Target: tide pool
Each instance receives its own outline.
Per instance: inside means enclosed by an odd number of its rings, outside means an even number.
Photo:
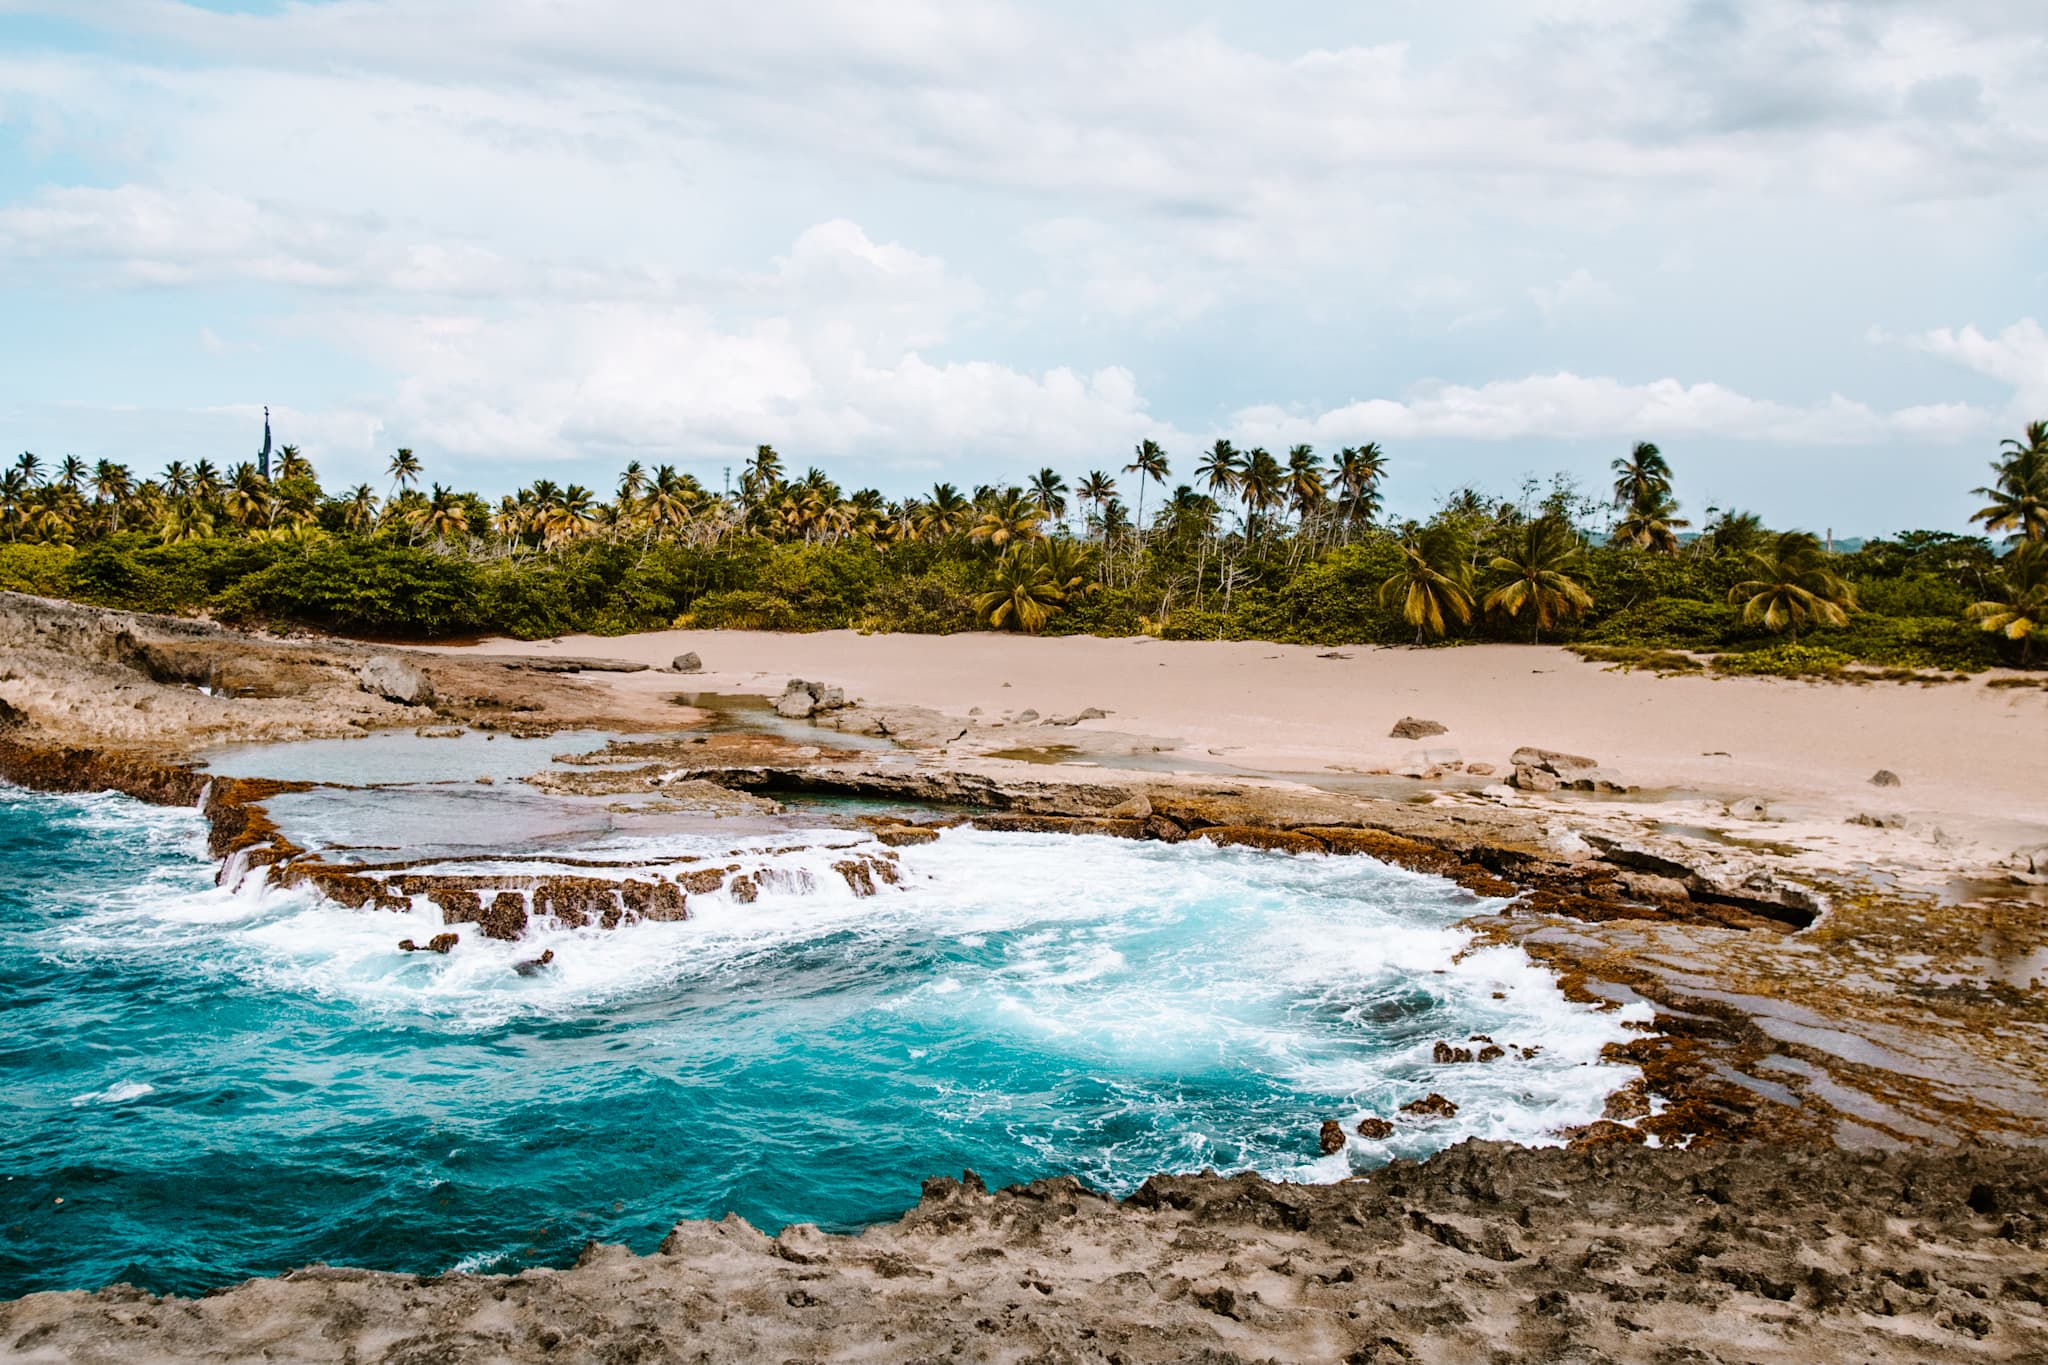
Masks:
[[[448,957],[398,952],[398,939],[430,937],[438,917],[344,910],[297,892],[215,887],[199,817],[110,796],[52,797],[0,788],[0,1296],[116,1283],[188,1293],[317,1261],[423,1273],[567,1264],[591,1238],[650,1251],[676,1219],[738,1213],[769,1231],[798,1220],[843,1230],[901,1214],[928,1176],[975,1169],[992,1185],[1065,1172],[1122,1194],[1155,1171],[1255,1169],[1282,1179],[1323,1180],[1475,1135],[1533,1141],[1591,1117],[1629,1073],[1596,1060],[1625,1017],[1574,1007],[1514,950],[1473,951],[1454,924],[1480,904],[1450,884],[1364,860],[952,829],[936,844],[902,850],[905,885],[859,900],[836,877],[801,875],[820,855],[800,851],[756,903],[693,896],[690,922],[541,933],[515,945],[465,937]],[[1319,1121],[1385,1114],[1433,1089],[1461,1105],[1457,1118],[1319,1157]],[[579,852],[647,859],[734,847],[702,834],[593,838]],[[1542,1050],[1485,1065],[1433,1065],[1431,1045],[1477,1033]],[[521,977],[512,965],[552,948],[552,969]]]

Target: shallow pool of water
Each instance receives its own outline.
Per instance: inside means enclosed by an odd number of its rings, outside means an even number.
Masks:
[[[546,929],[515,945],[470,936],[445,957],[397,950],[441,927],[430,913],[351,912],[298,892],[215,888],[198,817],[109,796],[55,797],[0,791],[0,1296],[121,1281],[185,1293],[318,1260],[416,1272],[564,1264],[592,1237],[650,1250],[676,1218],[737,1212],[769,1230],[797,1220],[846,1229],[901,1213],[927,1176],[973,1168],[995,1183],[1068,1172],[1120,1192],[1157,1170],[1244,1169],[1315,1181],[1475,1135],[1533,1140],[1592,1117],[1625,1074],[1596,1060],[1623,1018],[1580,1009],[1514,950],[1471,952],[1454,924],[1477,904],[1448,883],[1364,860],[952,829],[936,844],[901,851],[905,885],[859,900],[813,850],[783,855],[789,875],[751,905],[693,896],[691,921],[607,931]],[[1320,1120],[1387,1113],[1432,1089],[1459,1102],[1457,1118],[1324,1158],[1315,1151]],[[589,855],[646,860],[734,847],[704,835],[590,836]],[[1543,1049],[1535,1058],[1436,1067],[1430,1045],[1476,1032]],[[555,966],[529,978],[512,967],[547,948]]]

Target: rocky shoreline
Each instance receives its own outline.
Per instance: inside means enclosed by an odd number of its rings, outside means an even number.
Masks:
[[[1607,1008],[1648,1001],[1656,1023],[1612,1054],[1642,1073],[1564,1153],[1486,1149],[1383,1172],[1349,1195],[1203,1177],[1154,1182],[1123,1207],[1059,1184],[995,1198],[947,1186],[895,1227],[864,1233],[900,1264],[902,1354],[941,1349],[975,1359],[1254,1358],[1471,1359],[1481,1337],[1520,1360],[1570,1345],[1586,1359],[1804,1359],[1791,1342],[1919,1351],[1870,1359],[2020,1359],[2041,1328],[2039,1252],[2043,1169],[2037,1148],[2048,1142],[2048,1006],[2034,974],[2048,969],[2048,913],[2033,896],[2033,868],[1982,867],[1902,838],[1889,864],[1816,822],[1780,821],[1760,840],[1750,812],[1555,797],[1593,761],[1531,749],[1514,754],[1512,788],[1447,781],[1395,798],[1258,778],[1006,763],[942,716],[859,708],[823,684],[798,683],[819,740],[695,732],[688,707],[590,684],[604,660],[452,658],[329,641],[275,640],[0,593],[0,780],[47,791],[117,790],[150,803],[202,807],[224,875],[303,885],[368,911],[420,897],[437,905],[451,933],[516,939],[532,915],[603,926],[688,915],[689,896],[716,890],[744,899],[751,871],[736,860],[670,867],[592,866],[480,875],[442,859],[353,860],[298,847],[264,806],[313,783],[207,776],[189,755],[217,742],[355,736],[383,727],[541,734],[574,726],[641,733],[530,780],[545,790],[719,812],[771,809],[778,795],[857,796],[900,812],[856,821],[833,871],[863,895],[894,880],[894,848],[952,825],[1175,842],[1197,839],[1296,854],[1360,854],[1453,880],[1476,894],[1475,942],[1515,944],[1556,972],[1571,997]],[[660,1359],[727,1340],[700,1319],[589,1322],[583,1295],[684,1293],[670,1251],[646,1262],[597,1251],[577,1271],[434,1281],[319,1270],[196,1303],[43,1295],[0,1309],[0,1348],[31,1359],[113,1359],[121,1322],[168,1360],[198,1348],[198,1325],[238,1295],[255,1335],[212,1359],[282,1351],[306,1359]],[[1572,1237],[1591,1239],[1620,1178],[1668,1188],[1705,1168],[1793,1189],[1802,1178],[1911,1204],[1926,1181],[1968,1185],[1960,1213],[1941,1212],[1934,1260],[1951,1268],[1978,1256],[2025,1268],[1963,1303],[1926,1288],[1926,1319],[1867,1306],[1893,1291],[1816,1289],[1809,1264],[1735,1288],[1778,1307],[1743,1311],[1740,1336],[1700,1336],[1692,1324],[1731,1283],[1698,1257],[1667,1269],[1657,1313],[1580,1305],[1584,1276],[1544,1289],[1522,1273],[1553,1264]],[[932,1264],[1050,1199],[1080,1232],[1177,1264],[1189,1236],[1223,1256],[1213,1292],[1182,1271],[1094,1296],[1034,1288],[1033,1313],[947,1340],[918,1294],[950,1281]],[[1388,1181],[1417,1192],[1403,1227],[1427,1231],[1428,1255],[1346,1262],[1348,1314],[1309,1331],[1251,1291],[1272,1222],[1307,1238],[1325,1215],[1349,1229]],[[1780,1217],[1722,1199],[1709,1211],[1662,1208],[1664,1231],[1738,1247],[1851,1249],[1855,1277],[1903,1245],[1895,1219],[1862,1225],[1818,1207],[1740,1232],[1728,1219]],[[732,1225],[685,1225],[670,1241],[710,1256],[718,1296],[754,1294],[765,1281],[740,1263],[760,1253],[777,1276],[813,1261]],[[1383,1295],[1430,1282],[1430,1257],[1462,1256],[1457,1311],[1432,1324]],[[842,1351],[806,1327],[799,1286],[747,1328],[820,1358]],[[1486,1247],[1525,1235],[1536,1208],[1561,1220],[1550,1251],[1490,1257]],[[842,1296],[876,1279],[868,1259],[842,1248],[817,1274]],[[833,745],[832,730],[896,738],[911,760]],[[1218,1216],[1159,1228],[1167,1189]],[[520,1284],[527,1327],[480,1327]],[[1470,1205],[1472,1171],[1523,1200]],[[1324,1257],[1350,1247],[1351,1232],[1325,1231]],[[1863,1158],[1857,1148],[1914,1148],[1914,1155]],[[1526,1323],[1528,1295],[1559,1310]],[[1186,1328],[1148,1337],[1147,1317]]]

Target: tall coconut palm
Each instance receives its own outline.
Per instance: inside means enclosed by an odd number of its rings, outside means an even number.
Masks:
[[[67,454],[59,463],[54,483],[73,495],[79,493],[87,473],[86,463],[79,456]]]
[[[1760,519],[1756,514],[1729,509],[1707,525],[1703,538],[1715,556],[1748,554],[1765,533]]]
[[[93,472],[93,486],[96,500],[107,506],[110,527],[113,533],[119,534],[121,511],[134,492],[132,476],[126,466],[103,459],[97,462]]]
[[[1334,481],[1338,494],[1338,509],[1347,531],[1361,523],[1369,523],[1378,513],[1381,500],[1377,489],[1386,472],[1387,458],[1375,442],[1363,446],[1341,450],[1335,462]]]
[[[422,516],[421,529],[445,546],[448,541],[466,539],[469,534],[469,523],[466,506],[452,490],[436,482]]]
[[[211,460],[202,459],[194,463],[191,474],[191,494],[202,499],[210,498],[217,494],[221,485],[221,475]]]
[[[2022,441],[2005,440],[2001,447],[2009,452],[1993,465],[1996,480],[1989,486],[1972,490],[1988,504],[1973,515],[1972,520],[1982,521],[1988,530],[2009,532],[2013,539],[2032,541],[2048,540],[2048,422],[2029,423]]]
[[[407,488],[416,486],[423,471],[423,464],[410,448],[398,448],[386,467],[391,480],[392,496]]]
[[[21,476],[27,486],[32,487],[39,486],[43,481],[43,461],[33,452],[23,451],[15,459],[14,468]]]
[[[1137,474],[1139,488],[1137,525],[1142,539],[1145,527],[1143,512],[1147,482],[1163,484],[1170,473],[1167,452],[1159,445],[1149,438],[1140,442],[1135,448],[1133,461],[1126,465],[1123,472]]]
[[[1747,557],[1753,577],[1736,584],[1730,591],[1728,601],[1742,605],[1741,619],[1748,624],[1761,624],[1774,633],[1789,629],[1795,644],[1801,625],[1810,622],[1841,627],[1855,604],[1852,587],[1834,571],[1818,537],[1802,530],[1779,533],[1765,549],[1751,552]]]
[[[1314,514],[1322,507],[1328,493],[1323,470],[1310,445],[1298,443],[1289,450],[1285,487],[1288,501],[1296,515],[1300,528],[1306,531]]]
[[[1068,507],[1067,494],[1069,490],[1066,482],[1054,469],[1047,467],[1037,472],[1029,481],[1030,496],[1045,521],[1058,522],[1064,518]]]
[[[1261,446],[1247,452],[1238,483],[1239,494],[1246,507],[1247,538],[1251,538],[1264,515],[1284,505],[1287,494],[1287,475],[1279,462]]]
[[[1094,510],[1091,520],[1099,520],[1102,508],[1116,493],[1116,483],[1107,473],[1098,470],[1089,472],[1076,486],[1076,495],[1091,506]]]
[[[1195,468],[1195,476],[1206,484],[1208,493],[1219,502],[1226,498],[1234,499],[1238,494],[1245,463],[1244,458],[1228,440],[1218,439]]]
[[[973,603],[979,621],[992,629],[1020,630],[1035,635],[1061,607],[1063,596],[1046,565],[1036,556],[1013,545],[996,560],[990,588],[976,596]]]
[[[1592,607],[1592,595],[1568,573],[1583,558],[1578,537],[1559,519],[1544,517],[1526,523],[1508,549],[1492,558],[1489,568],[1500,577],[1481,603],[1486,612],[1518,619],[1527,610],[1532,626],[1532,643],[1540,643],[1540,630]]]
[[[1383,606],[1400,605],[1404,620],[1416,628],[1416,644],[1424,643],[1426,637],[1443,638],[1452,622],[1467,623],[1472,615],[1470,544],[1466,537],[1452,526],[1439,523],[1407,538],[1402,545],[1403,562],[1399,570],[1383,582],[1378,593]]]
[[[164,491],[174,498],[182,498],[191,491],[192,483],[191,473],[182,461],[174,460],[165,465],[162,480]]]
[[[1630,457],[1613,460],[1611,467],[1616,476],[1613,488],[1613,505],[1618,508],[1630,508],[1665,497],[1671,491],[1671,469],[1657,446],[1647,442],[1636,443]]]
[[[1993,580],[1992,595],[1967,607],[1966,615],[1984,630],[1997,633],[2020,644],[2019,663],[2022,668],[2030,665],[2035,637],[2048,632],[2048,541],[2031,540],[2022,543],[2005,558]]]

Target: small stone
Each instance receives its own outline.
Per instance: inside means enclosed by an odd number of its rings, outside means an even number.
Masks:
[[[1334,1120],[1326,1120],[1321,1125],[1319,1135],[1319,1148],[1323,1155],[1330,1155],[1342,1151],[1346,1144],[1346,1138],[1341,1124]]]
[[[694,652],[687,652],[674,657],[671,663],[671,671],[676,673],[691,674],[701,672],[703,667],[701,660],[698,654]]]
[[[459,941],[459,935],[452,932],[435,935],[426,945],[425,950],[430,952],[446,955]]]
[[[1401,1112],[1421,1117],[1444,1118],[1454,1117],[1458,1110],[1458,1105],[1438,1093],[1432,1092],[1423,1098],[1401,1106]]]
[[[1473,1051],[1467,1048],[1458,1048],[1440,1040],[1435,1043],[1432,1056],[1436,1065],[1473,1062]]]
[[[1389,737],[1407,740],[1415,740],[1448,733],[1448,728],[1437,721],[1413,717],[1404,717],[1395,723],[1389,733]]]
[[[555,955],[552,949],[547,949],[537,958],[516,963],[513,970],[522,977],[530,977],[538,974],[552,963]]]
[[[1373,1140],[1382,1140],[1391,1136],[1395,1130],[1394,1124],[1382,1118],[1369,1116],[1359,1121],[1355,1131],[1359,1136]]]
[[[1481,762],[1474,762],[1466,765],[1465,771],[1470,775],[1482,777],[1491,777],[1498,771],[1494,765]]]
[[[1490,1044],[1481,1048],[1476,1055],[1476,1060],[1483,1063],[1495,1061],[1506,1055],[1504,1049],[1497,1045]]]
[[[1896,773],[1886,769],[1879,769],[1869,780],[1870,784],[1880,787],[1897,787],[1902,785],[1901,779]]]

